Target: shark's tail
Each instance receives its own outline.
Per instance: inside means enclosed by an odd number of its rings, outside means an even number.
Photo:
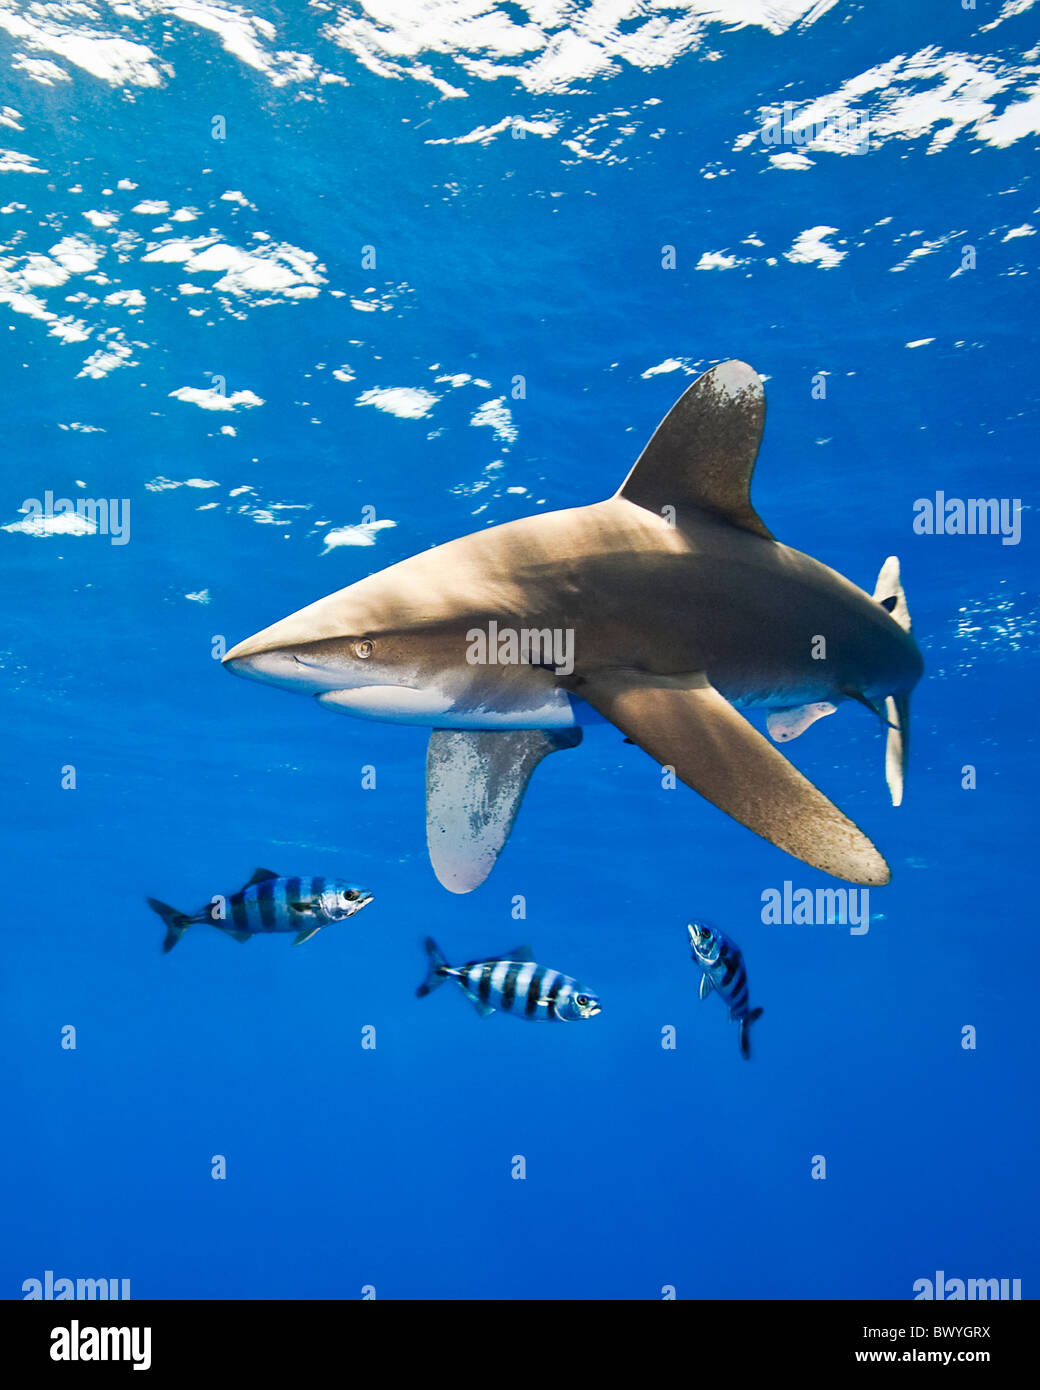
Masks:
[[[886,780],[894,807],[901,804],[909,747],[909,693],[886,696],[885,705],[885,716],[889,727],[886,746]],[[911,620],[900,576],[899,559],[891,555],[885,561],[880,571],[873,596],[906,632],[911,631]]]
[[[739,1042],[742,1056],[746,1059],[750,1059],[750,1047],[749,1030],[751,1025],[762,1015],[763,1011],[762,1007],[757,1007],[745,1015],[740,1021]]]
[[[152,898],[146,898],[146,902],[163,920],[167,928],[167,932],[162,944],[163,953],[168,953],[178,942],[190,924],[191,918],[187,915],[170,906]]]
[[[429,994],[448,978],[445,972],[448,962],[431,936],[425,939],[425,947],[429,960],[429,969],[425,980],[417,989],[416,993],[418,997],[424,997]]]

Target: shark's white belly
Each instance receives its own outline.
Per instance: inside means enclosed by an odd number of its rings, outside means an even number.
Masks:
[[[323,707],[358,717],[380,721],[443,728],[497,730],[520,729],[558,729],[603,722],[603,717],[587,703],[558,688],[551,687],[540,693],[542,697],[501,708],[460,706],[449,696],[433,687],[419,688],[388,685],[325,692],[316,697]]]

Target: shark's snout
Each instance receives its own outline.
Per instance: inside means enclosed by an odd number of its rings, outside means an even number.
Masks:
[[[240,649],[249,647],[247,642],[233,649],[224,656],[222,664],[237,675],[267,683],[298,689],[312,687],[318,692],[335,688],[336,683],[318,665],[306,663],[289,650],[267,650],[251,653]]]

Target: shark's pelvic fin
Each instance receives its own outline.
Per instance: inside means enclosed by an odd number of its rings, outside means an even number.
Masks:
[[[657,513],[666,506],[699,508],[767,539],[773,539],[750,502],[750,484],[764,427],[765,400],[761,377],[745,362],[726,361],[698,377],[660,423],[617,495]]]
[[[873,885],[886,884],[891,876],[888,866],[871,841],[727,702],[701,673],[670,677],[624,668],[605,668],[579,679],[572,688],[662,765],[672,766],[683,781],[737,821],[798,859],[846,881]]]
[[[820,701],[800,706],[771,711],[767,716],[766,722],[768,731],[773,740],[778,743],[789,741],[797,737],[819,719],[835,712],[837,707],[830,702]]]
[[[901,805],[909,748],[909,693],[901,693],[885,699],[885,715],[889,726],[886,744],[886,779],[893,806]],[[885,560],[878,577],[873,596],[905,631],[911,631],[911,620],[901,580],[899,558],[892,555]]]
[[[435,729],[430,736],[426,764],[427,842],[434,872],[445,889],[464,894],[476,888],[489,874],[507,840],[529,779],[539,762],[550,752],[577,746],[582,740],[581,728],[574,729],[501,731]]]

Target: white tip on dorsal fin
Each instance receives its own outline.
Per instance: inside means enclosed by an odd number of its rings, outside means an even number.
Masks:
[[[880,571],[873,595],[874,599],[882,605],[905,631],[911,631],[911,621],[904,591],[901,583],[899,558],[891,555],[885,561]]]
[[[621,487],[617,495],[657,513],[665,506],[698,508],[763,537],[773,539],[750,502],[750,484],[764,427],[765,401],[761,377],[748,364],[734,360],[721,363],[699,376],[667,413]]]

